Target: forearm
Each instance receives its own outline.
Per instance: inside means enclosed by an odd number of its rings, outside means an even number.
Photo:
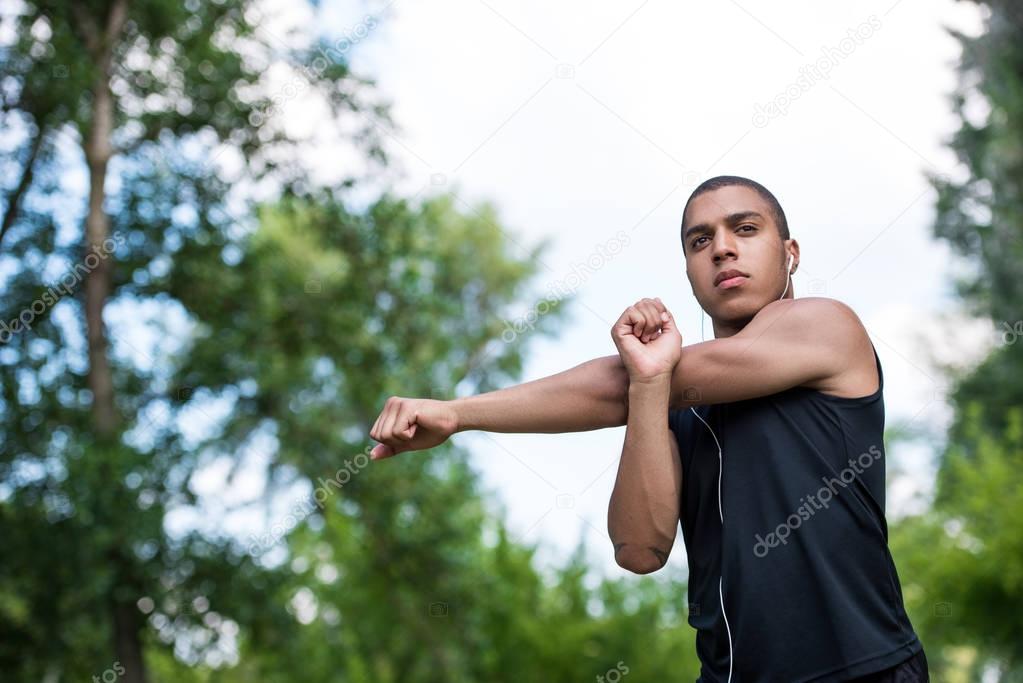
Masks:
[[[668,378],[654,384],[633,384],[629,390],[629,410],[625,440],[616,480],[609,504],[608,527],[618,564],[638,573],[648,573],[664,565],[675,539],[679,515],[679,494],[681,483],[681,465],[669,440],[670,432],[666,423],[670,385]]]
[[[628,375],[619,356],[613,355],[594,359],[557,374],[503,389],[475,396],[454,400],[452,404],[458,416],[458,431],[479,430],[494,432],[556,433],[591,430],[624,425],[627,419]]]

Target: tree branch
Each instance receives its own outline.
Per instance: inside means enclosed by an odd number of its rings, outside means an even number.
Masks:
[[[19,206],[22,198],[30,186],[33,178],[35,163],[41,149],[46,131],[44,125],[40,122],[37,133],[29,146],[29,152],[19,181],[15,188],[9,193],[0,229],[0,245],[4,237],[17,218]]]
[[[114,46],[119,38],[128,16],[128,0],[116,0],[110,10],[102,35],[96,21],[80,3],[71,3],[71,8],[84,38],[85,45],[104,74],[108,74]]]

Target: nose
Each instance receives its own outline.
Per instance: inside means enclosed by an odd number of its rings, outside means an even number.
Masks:
[[[715,265],[728,258],[736,258],[736,247],[734,235],[731,230],[717,230],[714,236],[712,246],[713,250],[712,254]]]

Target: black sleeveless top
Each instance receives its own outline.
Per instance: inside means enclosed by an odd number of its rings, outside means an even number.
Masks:
[[[689,567],[689,624],[697,630],[696,647],[702,666],[699,682],[727,682],[730,669],[732,683],[841,681],[892,667],[923,649],[906,614],[897,572],[887,544],[888,532],[885,516],[885,483],[883,375],[875,348],[879,387],[872,395],[853,398],[838,397],[800,386],[764,397],[694,408],[718,437],[722,457],[709,428],[688,409],[669,409],[669,425],[678,442],[683,472],[680,514]]]

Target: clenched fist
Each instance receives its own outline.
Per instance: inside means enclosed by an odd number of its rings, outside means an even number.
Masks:
[[[659,298],[644,298],[624,311],[612,328],[611,335],[632,382],[647,382],[670,377],[681,356],[682,338],[671,315]]]
[[[458,418],[456,412],[449,402],[429,399],[405,398],[393,396],[386,401],[385,406],[370,432],[371,437],[381,443],[371,450],[371,460],[383,459],[405,451],[429,449],[446,441],[458,429]]]

